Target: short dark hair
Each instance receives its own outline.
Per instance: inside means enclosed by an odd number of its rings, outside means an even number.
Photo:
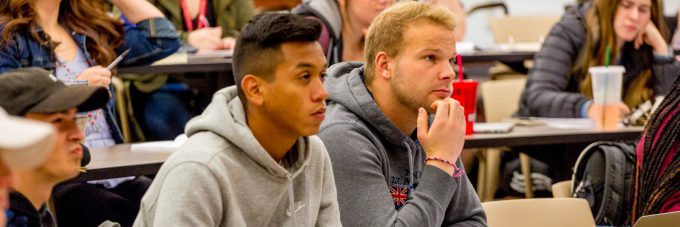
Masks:
[[[254,17],[245,25],[236,41],[232,62],[234,74],[234,80],[236,84],[239,97],[245,106],[247,100],[241,87],[241,83],[244,76],[250,74],[255,75],[269,81],[273,80],[276,66],[281,62],[283,57],[280,48],[283,43],[292,42],[314,42],[318,40],[321,30],[321,25],[319,21],[294,14],[288,13],[263,13]]]

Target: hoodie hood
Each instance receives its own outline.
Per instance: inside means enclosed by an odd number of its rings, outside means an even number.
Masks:
[[[387,141],[395,145],[404,146],[404,142],[411,139],[399,130],[383,113],[374,100],[372,95],[363,82],[364,76],[364,64],[361,62],[343,62],[335,64],[328,69],[325,85],[329,93],[328,104],[335,102],[347,108],[378,131]]]
[[[308,138],[304,137],[300,137],[296,143],[295,147],[298,158],[291,163],[292,171],[286,169],[275,161],[256,139],[247,124],[245,111],[242,103],[238,96],[236,86],[230,86],[215,93],[211,102],[202,114],[194,118],[187,123],[186,130],[187,137],[189,137],[200,132],[208,131],[216,134],[228,141],[237,147],[250,158],[269,173],[277,177],[288,178],[294,178],[302,172],[303,172],[305,167],[309,165],[310,157],[309,153]]]

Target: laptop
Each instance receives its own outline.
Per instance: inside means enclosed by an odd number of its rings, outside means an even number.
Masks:
[[[633,227],[673,227],[680,226],[680,211],[676,211],[678,212],[674,212],[658,214],[642,216],[635,224]]]
[[[513,128],[515,124],[515,122],[490,122],[492,123],[486,122],[488,123],[475,123],[473,129],[474,127],[474,133],[509,133]]]

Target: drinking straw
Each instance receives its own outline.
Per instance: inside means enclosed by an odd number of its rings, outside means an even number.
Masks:
[[[462,57],[459,53],[456,57],[457,58],[456,60],[458,64],[459,74],[459,80],[461,83],[464,79],[463,72]]]
[[[605,60],[605,67],[608,67],[610,63],[610,56],[611,50],[609,46],[606,47]]]
[[[610,56],[611,50],[610,46],[608,46],[606,47],[605,56],[605,67],[608,67],[610,63]],[[601,112],[601,122],[604,122],[602,123],[603,125],[605,120],[605,116],[604,112]],[[605,85],[604,87],[605,89],[608,88],[607,82],[605,79]],[[605,95],[604,99],[607,100],[607,92],[606,91],[604,95]]]

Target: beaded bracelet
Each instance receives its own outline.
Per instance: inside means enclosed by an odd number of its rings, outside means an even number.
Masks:
[[[464,172],[464,170],[459,168],[455,165],[455,163],[449,161],[435,156],[429,156],[424,160],[428,161],[430,160],[442,162],[451,166],[454,168],[454,172],[452,176],[452,177],[457,178],[461,176]]]

